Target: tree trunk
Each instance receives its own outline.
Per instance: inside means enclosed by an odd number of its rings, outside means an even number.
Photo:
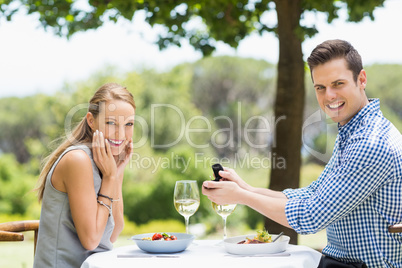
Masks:
[[[304,89],[304,64],[302,52],[302,39],[297,33],[298,31],[301,12],[301,0],[275,0],[278,19],[279,57],[278,68],[277,87],[275,107],[275,116],[276,120],[274,144],[272,150],[272,163],[269,188],[280,191],[286,188],[298,188],[299,184],[301,161],[301,135],[305,94]],[[271,233],[276,234],[283,231],[291,238],[290,242],[297,245],[297,233],[266,218],[265,225],[266,229]]]

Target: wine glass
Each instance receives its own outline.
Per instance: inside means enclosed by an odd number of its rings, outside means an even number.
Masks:
[[[189,231],[188,229],[189,217],[191,216],[197,211],[200,204],[200,198],[198,186],[197,181],[193,180],[183,180],[179,181],[176,181],[174,192],[174,204],[176,209],[185,219],[186,232],[188,235]]]
[[[216,213],[222,217],[223,221],[223,239],[224,241],[227,237],[226,225],[227,217],[232,214],[235,209],[237,205],[235,204],[233,204],[219,205],[214,202],[212,202],[212,206]]]

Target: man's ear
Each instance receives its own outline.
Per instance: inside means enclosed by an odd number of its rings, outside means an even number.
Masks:
[[[366,87],[367,82],[367,78],[366,73],[364,69],[362,69],[359,74],[358,79],[359,87],[364,90]]]
[[[92,113],[90,112],[89,111],[86,115],[86,119],[87,123],[92,130],[94,131],[96,130],[95,127],[95,119]]]

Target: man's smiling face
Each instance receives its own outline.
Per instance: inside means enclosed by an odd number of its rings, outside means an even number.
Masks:
[[[347,64],[345,59],[339,58],[317,66],[312,70],[312,76],[317,100],[322,110],[335,122],[344,125],[366,105],[369,103],[365,93],[365,89],[367,81],[366,74],[363,69],[358,76],[357,81],[354,80],[352,71],[347,68]]]

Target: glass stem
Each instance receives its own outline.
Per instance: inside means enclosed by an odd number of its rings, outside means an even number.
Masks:
[[[189,217],[187,216],[185,216],[185,223],[186,229],[186,233],[189,234],[189,227],[188,229],[189,221]]]
[[[221,218],[223,218],[223,239],[224,241],[227,237],[226,225],[226,221],[227,217],[226,216]]]

